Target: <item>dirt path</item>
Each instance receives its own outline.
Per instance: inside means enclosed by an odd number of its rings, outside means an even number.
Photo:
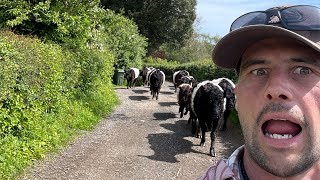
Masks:
[[[204,173],[207,168],[218,160],[227,157],[232,151],[243,143],[241,133],[229,124],[227,131],[221,133],[218,137],[218,143],[216,143],[217,157],[213,158],[208,155],[209,151],[209,133],[207,133],[207,147],[199,147],[200,140],[191,136],[190,126],[186,123],[189,115],[179,118],[177,102],[172,83],[166,82],[159,95],[159,100],[152,99],[147,87],[136,87],[133,89],[115,89],[121,101],[121,105],[116,108],[110,116],[101,121],[92,132],[89,132],[80,137],[63,150],[57,154],[48,156],[44,161],[38,163],[27,171],[27,175],[20,179],[58,179],[97,180],[101,179],[106,180],[124,180],[159,179],[164,180],[175,179],[188,180],[195,179]]]

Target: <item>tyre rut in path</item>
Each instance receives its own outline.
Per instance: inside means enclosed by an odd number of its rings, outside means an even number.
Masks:
[[[186,180],[195,179],[204,173],[211,164],[215,163],[222,158],[228,157],[234,149],[244,143],[239,129],[235,128],[228,122],[228,129],[224,132],[220,132],[217,137],[216,146],[217,157],[213,158],[208,154],[210,142],[209,133],[206,133],[206,147],[199,147],[200,139],[191,136],[191,129],[187,122],[189,115],[179,118],[177,100],[172,83],[166,81],[160,92],[158,100],[152,99],[148,87],[136,87],[132,89],[121,88],[117,88],[116,91],[120,99],[121,103],[111,114],[100,122],[92,132],[88,132],[78,138],[58,153],[50,155],[27,170],[25,175],[19,179],[75,179],[79,180],[96,179],[110,180],[147,179],[167,180],[172,179]]]

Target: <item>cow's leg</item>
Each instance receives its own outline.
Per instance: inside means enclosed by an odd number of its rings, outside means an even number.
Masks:
[[[216,156],[215,148],[214,147],[216,136],[216,132],[217,131],[213,130],[211,132],[211,142],[210,151],[210,155],[214,157]]]
[[[158,97],[160,89],[157,89],[156,94],[156,100],[158,100]]]
[[[188,106],[186,106],[184,115],[188,115],[187,114],[189,110]]]
[[[216,155],[214,146],[217,132],[220,129],[217,127],[221,126],[219,124],[223,122],[221,122],[223,119],[222,120],[223,112],[220,112],[217,118],[213,119],[211,126],[212,125],[211,133],[210,136],[211,134],[211,139],[210,154],[211,156],[215,157]]]
[[[201,139],[200,146],[205,146],[205,137],[206,129],[207,129],[205,125],[206,124],[200,124],[201,131],[202,135]]]
[[[142,77],[143,85],[145,85],[146,81],[146,79],[143,75]]]
[[[200,136],[200,130],[199,121],[196,117],[192,117],[194,118],[191,118],[192,135],[197,138],[202,138],[202,136]]]
[[[189,115],[188,124],[190,124],[195,117],[194,113],[191,111],[190,111]]]
[[[196,117],[195,121],[196,127],[196,137],[198,138],[202,138],[200,134],[201,130],[199,123],[199,121]],[[202,134],[202,133],[201,132],[201,134]]]
[[[221,131],[225,131],[226,129],[226,128],[228,117],[231,112],[231,110],[230,109],[226,109],[223,114],[223,125],[221,129]]]
[[[200,146],[204,147],[205,145],[205,132],[207,132],[201,129],[202,133],[201,131],[202,136],[201,139]]]
[[[133,80],[132,86],[134,89],[137,79],[139,78],[137,78]]]
[[[184,117],[183,116],[184,106],[182,105],[179,106],[180,118]]]
[[[189,119],[190,122],[191,120],[191,131],[192,135],[196,137],[197,136],[196,132],[197,134],[196,120],[197,119],[195,119],[190,116]]]

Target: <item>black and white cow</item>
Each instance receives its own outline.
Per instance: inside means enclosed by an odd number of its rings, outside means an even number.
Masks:
[[[196,86],[193,91],[191,99],[191,104],[192,114],[190,111],[190,117],[193,123],[197,124],[194,126],[197,130],[196,134],[200,133],[199,132],[199,126],[202,132],[200,146],[205,146],[205,134],[207,131],[211,131],[211,137],[210,156],[216,156],[214,145],[218,127],[219,127],[223,120],[224,102],[224,91],[216,82],[212,81],[203,81]]]
[[[164,71],[163,73],[160,69],[156,69],[150,73],[150,89],[152,97],[152,100],[155,96],[158,101],[158,96],[162,85],[164,84],[165,80],[165,76]]]
[[[181,118],[183,117],[183,115],[187,115],[188,112],[191,104],[192,88],[193,87],[189,84],[185,83],[178,86],[177,98],[179,106],[180,119]],[[185,113],[184,111],[185,108]]]
[[[151,74],[157,70],[156,68],[149,68],[151,69],[147,71],[146,81],[146,85],[149,86],[150,86],[150,80]]]
[[[236,100],[234,89],[235,89],[235,85],[230,79],[226,78],[220,78],[213,80],[214,81],[219,84],[219,85],[224,91],[225,104],[224,109],[224,122],[221,130],[223,131],[226,130],[226,126],[228,118],[231,112],[234,108],[235,106],[235,98]]]
[[[185,76],[184,76],[179,79],[176,84],[178,88],[181,84],[190,84],[193,88],[195,84],[196,86],[196,81],[194,77],[189,75]]]
[[[150,71],[154,69],[153,67],[144,67],[140,74],[142,77],[144,85],[147,85],[148,83],[148,79],[147,78],[148,72],[152,72]]]
[[[184,76],[188,76],[190,75],[188,71],[186,70],[181,70],[174,72],[173,77],[173,85],[174,83],[175,93],[176,91],[178,86],[177,85],[178,80],[182,77]]]
[[[132,88],[134,87],[137,80],[139,76],[139,69],[135,68],[131,68],[127,70],[124,75],[127,81],[127,90],[128,88]]]

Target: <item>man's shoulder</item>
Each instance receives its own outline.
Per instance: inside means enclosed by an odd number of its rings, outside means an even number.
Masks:
[[[203,176],[198,179],[199,180],[216,180],[235,179],[240,179],[239,170],[239,159],[242,158],[243,154],[243,150],[244,148],[245,147],[241,146],[233,152],[231,156],[227,159],[223,159],[219,161],[218,161],[216,165],[210,167]]]
[[[227,161],[228,160],[222,159],[224,160],[220,160],[215,166],[211,166],[202,177],[201,177],[197,180],[219,180],[232,179],[236,176],[230,167],[228,166]]]

